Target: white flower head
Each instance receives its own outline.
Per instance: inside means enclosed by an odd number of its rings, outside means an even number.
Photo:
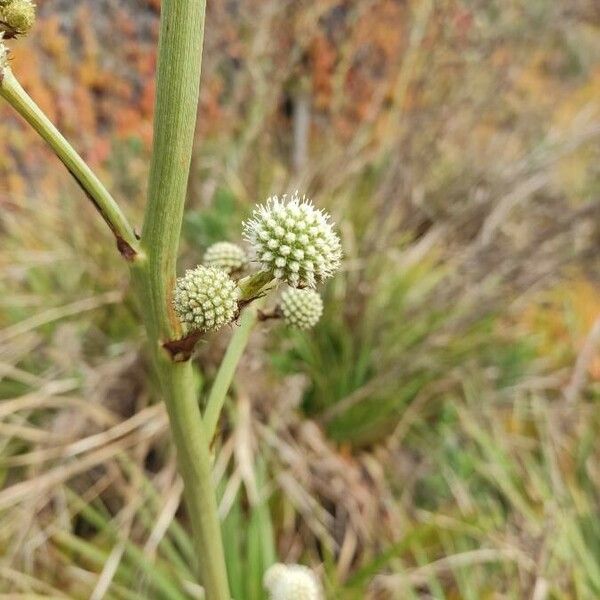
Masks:
[[[287,288],[281,295],[281,300],[280,305],[285,321],[288,325],[302,329],[309,329],[315,326],[319,320],[323,312],[323,302],[319,293],[311,289],[303,289]]]
[[[264,587],[270,594],[270,600],[323,600],[323,594],[321,586],[315,574],[307,567],[300,565],[286,565],[279,563],[272,566],[266,571],[263,581]]]
[[[223,270],[230,274],[235,271],[239,271],[244,268],[247,263],[247,255],[243,248],[233,243],[222,241],[213,244],[207,248],[203,258],[203,263],[207,266],[212,266]]]
[[[254,210],[252,218],[244,223],[244,237],[252,246],[256,259],[264,269],[272,272],[275,278],[294,287],[313,287],[318,283],[334,275],[339,268],[342,254],[340,239],[333,228],[328,214],[315,208],[311,201],[295,192],[292,196],[273,196]]]
[[[203,331],[216,330],[232,321],[236,316],[240,291],[236,284],[225,271],[212,267],[199,266],[194,269],[186,271],[185,275],[177,280],[173,301],[174,308],[181,321],[192,331]]]

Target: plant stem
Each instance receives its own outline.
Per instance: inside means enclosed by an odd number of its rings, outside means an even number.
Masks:
[[[132,261],[139,255],[139,243],[132,228],[116,202],[94,173],[22,87],[14,75],[11,69],[7,67],[0,74],[0,94],[35,130],[49,145],[94,205],[115,236],[118,249],[127,260]]]
[[[245,302],[250,302],[258,298],[263,293],[275,285],[272,274],[268,271],[259,271],[239,280],[238,285],[241,291],[241,295],[240,299]]]
[[[210,441],[214,437],[219,418],[229,389],[231,385],[237,366],[248,342],[251,331],[258,319],[259,312],[265,302],[261,296],[275,285],[271,272],[265,271],[260,271],[237,281],[241,291],[241,302],[246,303],[254,303],[245,308],[242,313],[239,325],[234,331],[208,396],[204,417],[205,430]]]
[[[199,91],[204,24],[205,0],[164,0],[161,6],[161,22],[158,57],[157,88],[154,125],[154,149],[150,168],[148,205],[143,226],[142,243],[148,254],[151,283],[151,297],[147,299],[152,305],[152,311],[155,316],[152,337],[164,341],[177,338],[181,333],[181,325],[171,305],[170,299],[176,281],[176,263],[191,159]]]
[[[199,91],[205,8],[205,0],[162,0],[158,57],[157,88],[154,124],[154,145],[149,178],[148,201],[142,235],[142,246],[147,258],[138,262],[132,270],[142,307],[144,320],[165,403],[169,415],[173,439],[177,450],[179,467],[184,482],[185,494],[201,576],[207,600],[230,600],[216,497],[212,479],[209,439],[204,430],[190,361],[176,362],[163,346],[165,342],[182,337],[181,325],[172,307],[171,298],[176,279],[176,264],[192,150]]]
[[[177,448],[179,470],[184,482],[184,493],[190,519],[202,584],[205,590],[206,600],[230,600],[215,490],[212,480],[212,466],[207,436],[204,429],[190,362],[175,363],[168,361],[159,371],[164,396],[170,421],[172,435]]]
[[[257,320],[257,311],[259,307],[255,304],[263,305],[260,301],[242,311],[239,325],[234,331],[208,396],[204,417],[204,430],[209,440],[214,437],[220,414],[228,391],[232,382],[235,371],[248,342],[251,331]]]

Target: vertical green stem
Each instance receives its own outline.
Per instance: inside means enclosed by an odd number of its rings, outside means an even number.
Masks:
[[[176,265],[195,128],[201,68],[205,7],[205,0],[163,0],[161,7],[161,21],[158,56],[157,89],[154,124],[154,148],[150,168],[148,205],[143,226],[142,244],[147,250],[151,283],[148,300],[153,316],[151,335],[153,339],[166,341],[180,336],[181,328],[170,301],[176,278]]]
[[[191,364],[187,362],[178,363],[168,362],[159,367],[159,375],[170,421],[172,435],[177,448],[179,470],[184,482],[184,493],[192,527],[193,538],[200,571],[201,581],[204,587],[207,600],[230,600],[220,525],[218,516],[215,489],[212,480],[211,458],[209,452],[208,437],[205,433],[198,404],[198,399],[194,382]]]
[[[148,201],[141,242],[146,258],[134,264],[133,271],[155,364],[169,416],[173,438],[176,447],[202,580],[207,600],[230,600],[215,492],[212,482],[209,440],[205,433],[193,379],[192,367],[189,361],[176,363],[163,348],[163,342],[181,337],[181,327],[171,305],[171,297],[176,278],[176,264],[192,149],[198,101],[205,11],[205,0],[162,0],[154,131],[154,145],[149,182]]]

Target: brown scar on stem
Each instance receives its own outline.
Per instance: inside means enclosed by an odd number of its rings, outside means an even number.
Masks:
[[[165,342],[161,345],[169,354],[171,359],[175,362],[184,362],[190,360],[193,354],[194,348],[197,343],[203,336],[203,331],[198,330],[192,332],[181,338]],[[243,309],[253,301],[262,296],[262,294],[251,299],[239,301],[237,310],[233,320],[236,323]],[[169,313],[177,320],[178,327],[180,327],[179,321],[172,307],[171,297],[168,298]],[[173,290],[172,286],[168,289]]]
[[[257,317],[259,321],[265,321],[271,319],[280,319],[284,317],[283,312],[280,306],[276,306],[272,311],[267,311],[257,310]]]
[[[13,28],[7,23],[3,21],[0,21],[0,25],[4,28],[2,30],[4,34],[3,39],[7,40],[10,39],[14,39],[18,37],[22,32],[18,30]]]
[[[162,344],[163,348],[167,351],[174,362],[184,362],[190,360],[193,354],[194,347],[201,338],[204,332],[200,331],[195,331],[178,340],[172,340]]]

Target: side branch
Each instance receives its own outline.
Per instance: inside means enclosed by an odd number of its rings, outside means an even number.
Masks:
[[[89,167],[21,86],[9,67],[0,72],[0,94],[35,130],[49,145],[70,173],[100,214],[115,236],[118,250],[126,260],[133,261],[140,253],[138,240],[131,226],[114,199]]]

